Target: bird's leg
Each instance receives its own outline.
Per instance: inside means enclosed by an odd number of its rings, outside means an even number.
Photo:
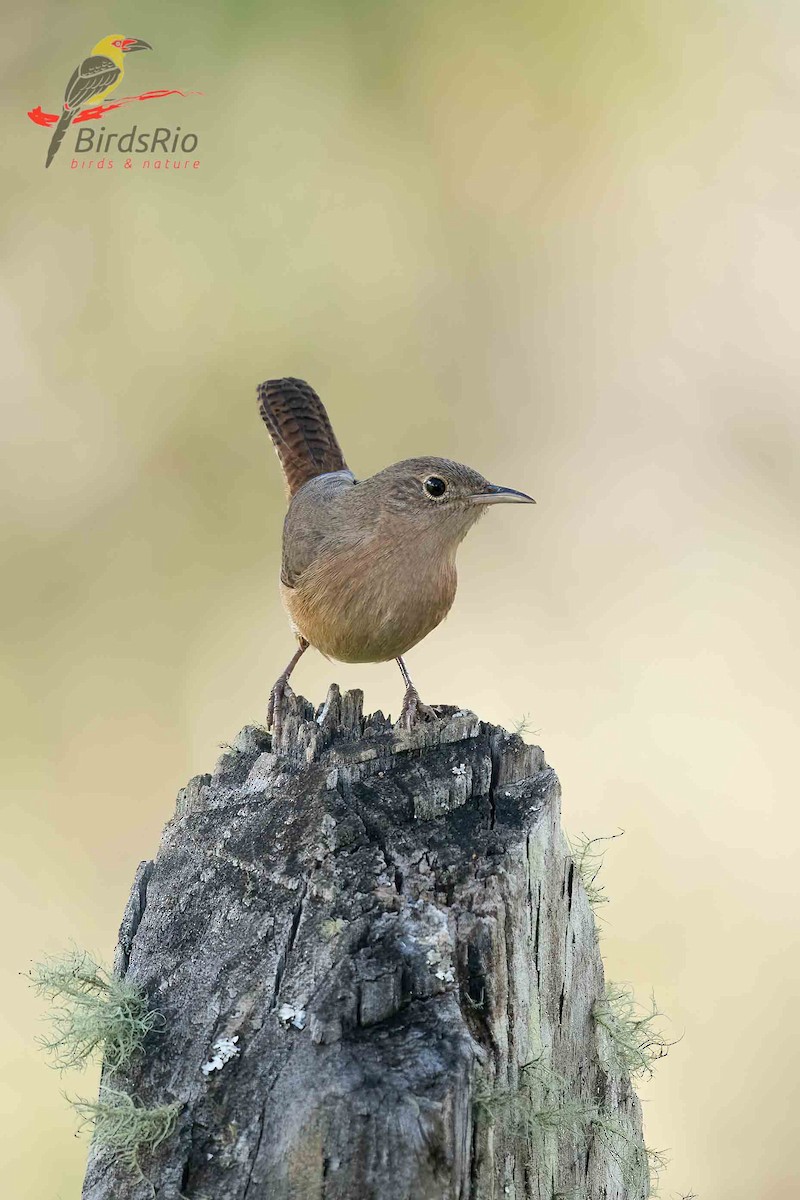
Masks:
[[[302,636],[299,640],[299,647],[283,672],[278,678],[270,692],[266,721],[267,729],[272,729],[274,723],[274,732],[277,739],[279,735],[282,722],[282,709],[284,701],[286,685],[294,668],[308,647],[309,643]]]
[[[416,689],[413,684],[402,657],[398,657],[396,661],[400,669],[406,688],[400,716],[398,724],[408,730],[412,729],[414,725],[422,721],[438,719],[434,710],[422,702]]]

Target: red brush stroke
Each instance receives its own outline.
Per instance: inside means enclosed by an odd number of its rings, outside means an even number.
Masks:
[[[188,92],[175,89],[164,89],[147,92],[137,96],[122,97],[104,105],[99,105],[85,109],[77,114],[72,124],[93,120],[100,119],[104,114],[134,102],[155,99],[173,95],[187,96],[192,95],[202,95],[203,93],[194,91]],[[60,114],[44,113],[40,105],[27,113],[28,117],[37,125],[48,127],[58,122]]]

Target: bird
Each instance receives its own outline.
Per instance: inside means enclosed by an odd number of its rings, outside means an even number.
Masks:
[[[49,167],[62,142],[68,128],[81,109],[89,103],[96,104],[101,101],[118,86],[124,76],[124,56],[130,52],[153,49],[150,44],[140,39],[111,35],[96,43],[88,57],[83,60],[73,73],[66,87],[62,113],[54,130],[49,146],[45,166]]]
[[[493,484],[469,466],[441,457],[415,457],[395,463],[367,478],[358,480],[347,465],[324,406],[314,389],[302,380],[290,377],[265,381],[258,388],[258,405],[284,472],[288,505],[283,528],[280,593],[299,647],[270,692],[266,724],[279,735],[290,674],[310,645],[330,659],[351,663],[397,662],[406,686],[398,726],[410,730],[415,724],[437,718],[434,710],[422,702],[405,665],[404,654],[440,624],[451,608],[457,589],[456,552],[465,535],[491,504],[536,502],[525,493]]]

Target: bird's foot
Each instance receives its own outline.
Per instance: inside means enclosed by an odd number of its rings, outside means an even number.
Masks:
[[[422,702],[417,691],[412,685],[406,689],[400,716],[397,723],[397,727],[410,731],[416,725],[437,719],[437,714],[433,709]]]
[[[284,711],[289,697],[293,694],[288,682],[288,677],[280,676],[271,690],[267,709],[266,728],[273,732],[273,747],[279,741],[283,722]]]
[[[267,729],[273,731],[273,748],[280,740],[283,712],[289,696],[293,696],[293,692],[288,685],[288,680],[295,666],[310,644],[303,637],[298,637],[299,647],[285,669],[277,680],[270,693],[266,721]]]

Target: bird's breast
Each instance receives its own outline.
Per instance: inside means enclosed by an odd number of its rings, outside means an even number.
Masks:
[[[297,631],[319,650],[333,659],[349,662],[382,662],[404,654],[445,618],[456,594],[457,578],[452,554],[436,552],[422,541],[416,545],[387,546],[379,541],[340,549],[320,556],[291,587],[282,587],[283,602]]]

